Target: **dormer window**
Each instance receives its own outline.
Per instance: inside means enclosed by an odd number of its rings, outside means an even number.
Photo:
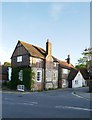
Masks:
[[[17,58],[17,62],[22,62],[22,56],[18,56]]]

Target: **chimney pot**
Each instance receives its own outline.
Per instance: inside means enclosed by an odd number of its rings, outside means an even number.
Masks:
[[[52,45],[50,41],[48,40],[50,39],[47,39],[46,46],[46,54],[48,55],[52,55]]]
[[[47,42],[49,42],[49,39],[47,39]]]
[[[70,55],[68,55],[67,62],[69,65],[70,63]]]

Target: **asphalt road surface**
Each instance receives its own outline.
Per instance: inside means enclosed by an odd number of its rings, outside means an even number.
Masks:
[[[73,93],[73,89],[66,89],[62,90],[54,90],[41,92],[25,93],[7,93],[7,92],[2,94],[2,117],[5,118],[90,118],[90,112],[92,109],[90,109],[90,99],[87,99],[76,96]],[[78,89],[78,91],[84,90],[84,88],[82,89]]]

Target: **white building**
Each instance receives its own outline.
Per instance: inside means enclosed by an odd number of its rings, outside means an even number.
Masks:
[[[72,81],[72,88],[82,87],[87,85],[87,83],[85,79],[83,77],[80,71],[79,71],[75,77]]]
[[[80,69],[76,70],[78,69],[74,70],[74,69],[70,71],[68,78],[68,87],[71,88],[83,87],[88,85],[88,82],[89,76],[88,72],[86,68],[82,68]]]

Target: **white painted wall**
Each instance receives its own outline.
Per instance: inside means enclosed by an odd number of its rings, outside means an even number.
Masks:
[[[12,69],[11,67],[8,67],[8,80],[11,81],[11,77]]]
[[[85,80],[80,72],[81,71],[79,71],[74,79],[73,81],[72,79],[72,88],[82,87],[84,85],[85,87],[86,83],[85,85]]]

